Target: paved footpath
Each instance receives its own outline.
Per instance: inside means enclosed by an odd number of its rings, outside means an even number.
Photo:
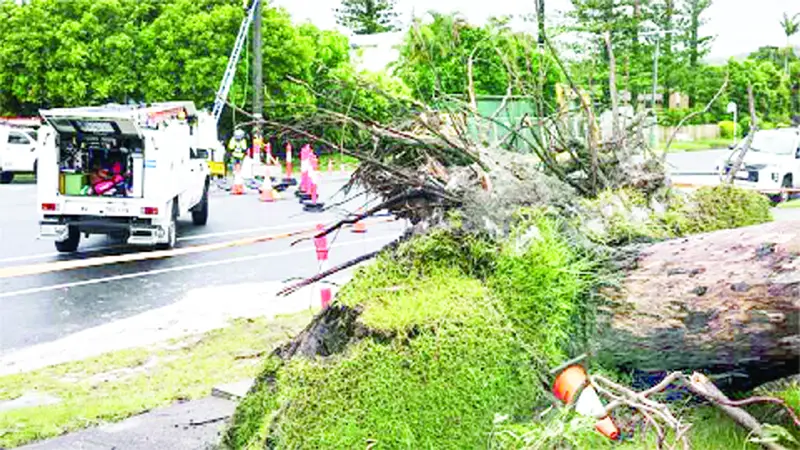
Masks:
[[[236,404],[232,401],[213,397],[177,404],[132,417],[118,423],[85,430],[21,448],[31,450],[203,450],[216,448],[222,433],[235,409]]]

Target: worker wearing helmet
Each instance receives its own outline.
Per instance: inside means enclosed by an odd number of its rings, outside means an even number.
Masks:
[[[229,142],[227,158],[227,166],[230,172],[232,173],[235,166],[242,163],[248,150],[249,146],[245,133],[242,129],[237,128],[235,131],[233,136]]]

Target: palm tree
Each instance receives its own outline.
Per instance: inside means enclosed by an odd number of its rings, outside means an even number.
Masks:
[[[789,53],[791,50],[791,37],[799,32],[800,32],[800,20],[797,19],[800,18],[800,13],[793,15],[795,16],[790,17],[788,13],[784,12],[783,14],[783,18],[780,23],[782,27],[787,38],[787,45],[785,61],[785,69],[788,75],[788,65]]]

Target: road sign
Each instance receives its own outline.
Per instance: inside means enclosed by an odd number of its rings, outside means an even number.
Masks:
[[[727,112],[729,113],[733,113],[737,112],[738,108],[738,105],[734,102],[730,102],[727,106]]]

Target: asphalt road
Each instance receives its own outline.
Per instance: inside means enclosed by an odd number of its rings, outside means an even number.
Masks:
[[[181,299],[186,291],[224,285],[285,280],[314,275],[319,269],[312,241],[290,247],[291,238],[274,241],[164,258],[124,263],[112,263],[96,267],[47,272],[39,275],[0,277],[0,354],[54,340],[85,329],[168,305]],[[248,237],[271,235],[312,228],[317,224],[329,224],[342,217],[344,209],[321,213],[306,213],[291,194],[277,203],[259,203],[253,190],[246,196],[233,196],[216,189],[210,198],[210,218],[207,227],[193,227],[189,217],[183,217],[180,224],[178,248],[233,241]],[[101,236],[83,239],[78,252],[72,255],[57,254],[51,241],[37,241],[36,185],[32,184],[0,185],[0,272],[13,267],[33,265],[48,270],[53,262],[150,251],[126,246]],[[345,230],[330,238],[332,246],[329,264],[338,264],[378,248],[398,237],[405,227],[405,222],[381,220],[370,224],[366,234],[355,234]],[[330,203],[345,200],[341,193],[332,198],[345,181],[324,176],[321,190],[322,198]],[[344,208],[354,211],[368,200],[362,196],[347,203]]]

